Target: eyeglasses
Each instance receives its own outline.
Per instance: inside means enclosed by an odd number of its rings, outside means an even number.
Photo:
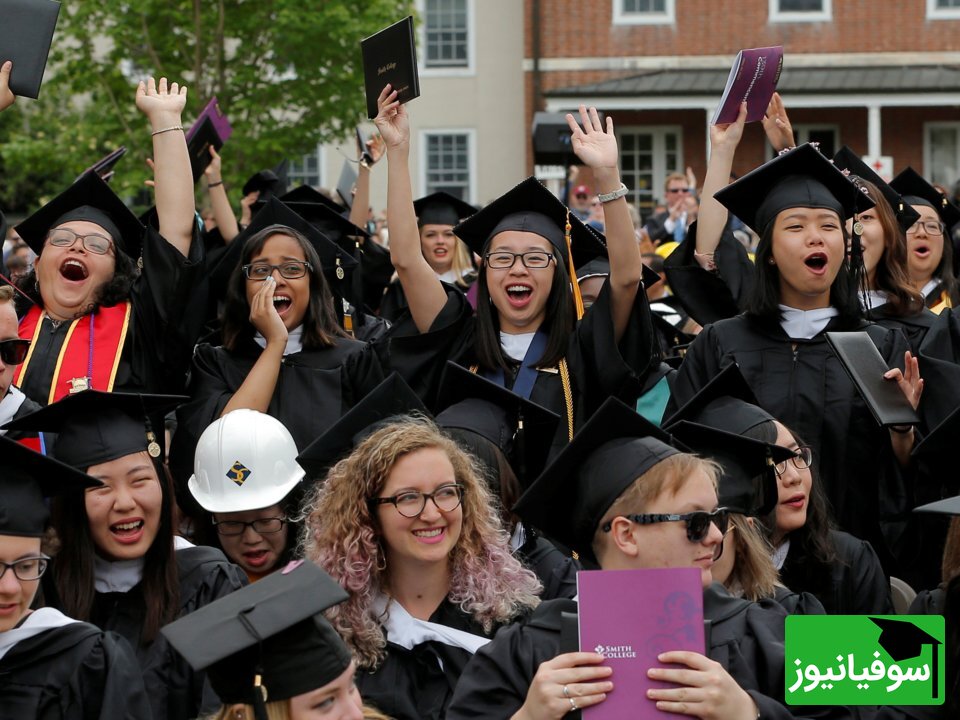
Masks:
[[[113,244],[111,239],[102,235],[94,233],[93,234],[81,235],[66,228],[57,228],[49,232],[47,236],[47,242],[52,245],[59,247],[72,247],[79,238],[82,242],[82,245],[84,249],[94,254],[103,255],[108,254]]]
[[[439,487],[431,493],[423,493],[416,491],[405,492],[391,497],[374,498],[369,501],[374,505],[393,504],[401,515],[408,518],[416,518],[425,510],[427,498],[431,500],[441,512],[449,512],[454,510],[461,504],[464,491],[463,486],[458,484],[447,484]]]
[[[729,516],[727,508],[718,508],[712,512],[698,511],[682,514],[636,514],[624,515],[623,517],[638,524],[651,524],[663,522],[686,522],[687,539],[695,543],[702,542],[708,534],[711,524],[716,526],[723,536],[726,532],[729,522]],[[603,532],[609,532],[612,528],[612,521],[607,521],[601,528]]]
[[[30,340],[20,339],[11,339],[0,341],[0,359],[6,365],[19,365],[24,361],[29,350],[30,344]]]
[[[935,236],[943,235],[944,226],[942,222],[930,220],[925,221],[919,221],[906,230],[906,234],[911,235],[916,234],[919,230],[921,226],[928,235]]]
[[[775,464],[774,468],[778,476],[782,476],[786,470],[786,462],[791,462],[796,469],[806,469],[810,467],[812,463],[812,449],[806,445],[797,449],[795,455],[787,460]]]
[[[257,534],[271,534],[281,531],[284,525],[288,522],[286,518],[280,517],[270,517],[268,518],[260,518],[249,522],[237,521],[227,521],[213,522],[218,534],[226,536],[238,536],[243,534],[247,527],[251,527]]]
[[[272,275],[274,270],[278,270],[281,276],[286,279],[296,279],[304,277],[308,270],[313,271],[312,265],[308,262],[302,261],[288,261],[279,265],[273,265],[265,263],[255,263],[242,266],[243,270],[247,279],[261,281]]]
[[[485,259],[488,266],[493,269],[509,269],[513,267],[517,258],[520,258],[524,266],[529,269],[540,269],[548,267],[551,261],[555,257],[552,253],[541,251],[534,251],[523,253],[514,253],[506,251],[499,251],[486,254]]]
[[[16,577],[22,581],[31,581],[38,580],[44,573],[47,568],[50,557],[43,555],[39,556],[23,558],[12,563],[0,562],[0,579],[2,579],[8,569],[12,569]]]
[[[690,192],[690,189],[686,187],[680,188],[668,188],[666,192],[674,194],[679,193],[686,193]]]

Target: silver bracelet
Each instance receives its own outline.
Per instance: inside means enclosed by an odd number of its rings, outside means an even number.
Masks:
[[[155,136],[164,133],[178,130],[183,131],[183,125],[176,125],[169,127],[165,128],[152,132],[152,136]]]
[[[609,193],[602,193],[597,195],[598,200],[602,203],[607,203],[625,196],[629,191],[625,184],[621,182],[620,187],[616,190]]]

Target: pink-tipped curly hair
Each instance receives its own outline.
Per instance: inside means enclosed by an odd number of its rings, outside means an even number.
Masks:
[[[356,655],[358,666],[374,669],[384,659],[386,642],[372,604],[379,593],[389,594],[389,568],[378,538],[377,522],[368,502],[381,491],[395,463],[405,454],[430,447],[442,450],[453,465],[456,481],[464,486],[462,531],[450,557],[451,568],[448,598],[489,631],[496,625],[506,623],[538,605],[541,586],[535,575],[512,556],[508,536],[502,526],[497,505],[473,460],[430,420],[410,416],[384,426],[362,441],[350,456],[335,465],[307,503],[303,543],[306,557],[319,565],[350,592],[350,599],[327,612],[327,616]]]

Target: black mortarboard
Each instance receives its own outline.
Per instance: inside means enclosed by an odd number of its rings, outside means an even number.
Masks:
[[[581,429],[522,496],[513,510],[526,522],[590,560],[595,560],[592,548],[592,541],[601,519],[612,504],[633,482],[660,462],[681,452],[670,444],[670,437],[617,399],[609,398]]]
[[[94,170],[86,172],[72,185],[17,226],[17,232],[37,255],[41,254],[49,231],[60,224],[73,220],[87,220],[98,224],[110,234],[117,247],[135,260],[140,257],[144,227],[137,218]]]
[[[322,614],[325,610],[348,599],[349,594],[326,573],[314,564],[301,560],[199,609],[164,627],[161,632],[195,670],[205,670],[214,691],[225,705],[246,704],[262,710],[264,701],[285,700],[323,687],[345,672],[352,660],[350,651],[335,630]]]
[[[343,214],[344,210],[332,200],[309,186],[301,186],[285,194],[280,198],[288,207],[320,230],[332,241],[351,253],[356,249],[356,241],[347,237],[369,237],[369,232],[355,225]],[[262,206],[258,201],[252,208],[255,214]]]
[[[285,190],[283,182],[276,172],[268,169],[259,171],[248,179],[243,186],[242,191],[244,196],[259,191],[260,193],[259,199],[265,200],[272,196],[281,195]]]
[[[522,485],[527,487],[544,468],[560,416],[457,364],[448,361],[441,382],[438,399],[436,421],[442,428],[467,430],[484,437],[500,449],[508,459]]]
[[[343,415],[320,436],[304,449],[297,458],[297,462],[304,468],[309,476],[315,478],[322,476],[333,465],[351,452],[357,443],[372,432],[371,426],[381,425],[389,418],[416,413],[430,415],[421,400],[395,371]]]
[[[910,227],[920,218],[919,214],[901,196],[897,191],[888,184],[856,154],[845,144],[836,154],[833,159],[834,164],[842,171],[847,170],[853,175],[868,181],[875,185],[891,207],[896,217],[901,230],[905,232]]]
[[[20,431],[58,433],[52,453],[56,459],[76,468],[85,470],[89,467],[135,453],[146,451],[155,458],[161,454],[151,417],[162,416],[190,398],[184,396],[105,392],[94,390],[86,390],[65,397],[56,402],[7,424],[4,428]],[[163,424],[156,425],[162,435]]]
[[[597,257],[577,268],[576,273],[578,282],[582,281],[591,277],[600,276],[609,276],[610,272],[610,266],[608,258],[604,257]],[[644,288],[648,288],[662,279],[654,270],[644,263],[642,267],[642,283]]]
[[[795,456],[794,452],[786,448],[753,439],[707,425],[682,420],[670,426],[670,434],[699,455],[714,461],[722,468],[718,491],[719,504],[734,512],[749,516],[764,516],[776,507],[778,499],[778,484],[773,465]]]
[[[463,220],[473,215],[476,211],[475,207],[444,191],[439,191],[417,199],[413,203],[419,226],[431,224],[455,226]]]
[[[8,223],[4,214],[0,209],[0,241],[5,241],[8,227]]]
[[[344,207],[348,210],[352,209],[353,199],[353,191],[358,179],[358,173],[349,160],[345,159],[336,187],[336,191]]]
[[[893,189],[901,194],[906,202],[912,205],[926,205],[934,209],[948,230],[960,222],[960,210],[946,197],[914,170],[908,166],[892,180],[890,184]]]
[[[65,464],[36,452],[13,440],[0,435],[0,535],[8,535],[30,537],[42,537],[46,530],[49,513],[45,498],[80,489],[99,486],[101,482]]]
[[[949,456],[951,469],[955,464],[952,459],[956,452],[957,437],[960,432],[960,407],[958,407],[930,431],[922,439],[914,448],[911,455],[925,460],[934,460]]]
[[[84,171],[95,171],[106,183],[110,180],[114,174],[113,169],[126,152],[126,147],[122,146],[106,155]],[[77,179],[78,180],[82,177],[82,173]]]
[[[731,363],[715,376],[689,400],[668,418],[664,420],[663,427],[668,429],[672,424],[685,420],[721,429],[740,435],[762,423],[775,420],[772,416],[758,406],[755,396],[735,363]]]
[[[767,228],[780,212],[786,209],[800,207],[823,208],[835,211],[843,221],[875,204],[811,144],[807,143],[777,157],[755,169],[716,193],[714,197],[735,216],[739,218],[762,238]]]
[[[905,620],[877,617],[870,617],[871,621],[881,629],[877,642],[895,662],[899,662],[920,656],[924,645],[932,645],[932,657],[930,678],[931,682],[931,698],[937,698],[939,682],[938,663],[938,646],[942,644],[940,640],[932,636],[912,622]]]

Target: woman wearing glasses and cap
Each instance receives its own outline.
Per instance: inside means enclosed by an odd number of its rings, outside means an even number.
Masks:
[[[151,717],[143,680],[132,649],[123,638],[67,616],[51,607],[32,610],[40,585],[40,581],[55,555],[56,537],[49,528],[46,498],[99,484],[97,480],[4,438],[0,438],[0,699],[0,717],[9,720],[40,718],[52,720],[108,719],[119,718],[134,720]]]
[[[202,246],[192,240],[195,234],[193,185],[189,158],[180,120],[186,100],[186,88],[162,78],[157,86],[152,78],[137,87],[137,107],[148,117],[153,131],[158,229],[145,228],[93,169],[18,226],[18,232],[37,254],[34,270],[17,283],[34,304],[21,310],[20,336],[32,341],[32,349],[16,374],[16,382],[28,397],[44,406],[81,389],[175,392],[181,390],[202,319],[185,313],[191,293],[202,281]]]
[[[532,176],[454,228],[457,234],[483,261],[477,283],[476,315],[460,293],[447,292],[422,254],[418,236],[408,169],[409,125],[405,107],[388,85],[380,95],[376,123],[386,143],[389,164],[387,213],[391,232],[391,256],[409,304],[410,315],[398,323],[378,346],[390,368],[399,371],[431,408],[435,401],[444,361],[451,360],[562,416],[557,441],[565,442],[607,395],[622,394],[632,400],[654,359],[655,347],[649,312],[641,285],[643,268],[626,199],[628,189],[620,182],[617,145],[610,117],[602,125],[595,110],[581,107],[582,127],[569,115],[573,149],[582,162],[591,167],[605,208],[606,244]],[[599,255],[609,255],[611,273],[604,290],[589,311],[584,314],[574,269]]]
[[[466,662],[500,627],[529,612],[538,602],[539,581],[513,557],[493,499],[471,458],[426,419],[393,418],[364,438],[347,458],[336,463],[307,506],[306,554],[350,592],[350,598],[327,614],[352,651],[360,669],[357,680],[363,698],[397,720],[436,720],[442,718]]]

